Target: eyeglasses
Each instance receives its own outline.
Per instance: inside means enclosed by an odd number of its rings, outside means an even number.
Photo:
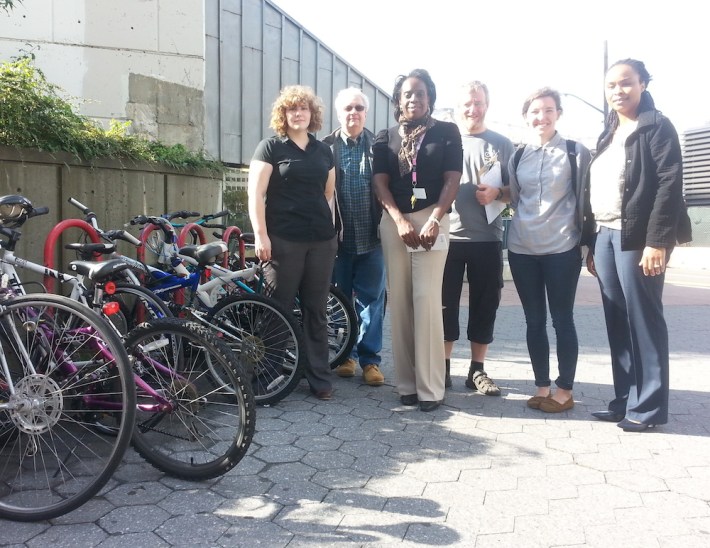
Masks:
[[[351,112],[354,108],[357,112],[361,112],[365,110],[365,106],[363,105],[348,105],[344,107],[344,111]]]

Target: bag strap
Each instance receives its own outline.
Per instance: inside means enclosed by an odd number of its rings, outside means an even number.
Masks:
[[[514,154],[513,164],[514,170],[514,171],[517,175],[517,168],[520,162],[523,153],[525,149],[525,145],[519,145]]]
[[[577,163],[576,156],[577,158],[576,147],[577,143],[573,140],[567,140],[567,152],[570,164],[571,170],[571,176],[572,184],[575,185],[576,184],[577,170]]]
[[[575,182],[577,173],[577,163],[576,159],[577,155],[576,149],[577,141],[566,139],[567,149],[567,153],[571,168],[572,181]],[[515,150],[513,161],[514,172],[517,174],[517,168],[520,162],[522,156],[525,149],[525,145],[521,145]]]

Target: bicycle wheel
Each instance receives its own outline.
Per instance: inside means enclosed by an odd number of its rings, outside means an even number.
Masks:
[[[163,266],[168,264],[168,260],[164,255],[165,235],[161,229],[153,225],[147,224],[142,230],[148,233],[144,238],[142,236],[144,251],[144,263],[155,266]]]
[[[135,391],[127,354],[120,339],[104,319],[89,309],[64,297],[52,295],[28,295],[4,301],[0,316],[0,336],[4,361],[0,366],[0,423],[3,427],[0,442],[0,517],[20,521],[46,520],[59,516],[79,507],[93,496],[105,485],[120,462],[131,437],[135,411]],[[115,435],[104,436],[93,426],[98,420],[113,426]]]
[[[121,318],[114,322],[123,336],[138,325],[146,321],[173,316],[166,302],[161,299],[148,289],[128,283],[117,283],[115,292],[111,295],[104,293],[103,303],[114,302],[119,303],[120,314],[115,314]]]
[[[129,355],[134,359],[135,369],[140,378],[137,382],[137,410],[133,441],[136,451],[155,467],[171,475],[188,480],[202,480],[222,475],[238,464],[248,449],[253,437],[256,417],[253,395],[247,378],[230,349],[207,329],[194,322],[172,318],[152,321],[140,325],[127,336],[125,342]],[[213,370],[219,373],[219,381],[213,374]]]
[[[235,353],[246,372],[251,375],[253,392],[257,404],[264,405],[278,402],[293,391],[301,379],[306,358],[301,327],[291,313],[274,300],[257,294],[229,296],[221,300],[208,316],[207,320]]]
[[[338,287],[331,285],[327,305],[328,334],[329,348],[329,362],[332,369],[343,363],[349,357],[353,347],[357,341],[359,330],[357,317],[352,302]]]

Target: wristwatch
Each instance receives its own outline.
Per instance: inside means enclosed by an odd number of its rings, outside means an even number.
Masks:
[[[503,197],[503,192],[502,188],[499,188],[498,195],[497,194],[496,200],[500,201]]]

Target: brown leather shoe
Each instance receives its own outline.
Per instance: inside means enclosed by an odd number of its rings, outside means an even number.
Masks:
[[[539,408],[542,411],[548,413],[558,413],[572,409],[574,406],[574,401],[572,396],[565,402],[561,404],[557,402],[557,401],[550,397],[542,401]]]
[[[319,391],[311,390],[311,392],[317,399],[325,401],[331,400],[333,395],[333,390],[331,387],[330,389],[322,390]]]
[[[374,364],[369,364],[363,367],[363,377],[364,381],[367,385],[374,386],[380,386],[384,384],[384,376],[379,369],[378,365]]]
[[[527,402],[527,406],[532,409],[540,409],[540,404],[546,399],[550,397],[548,393],[548,396],[534,396],[528,399]]]
[[[354,377],[357,366],[357,362],[351,358],[349,358],[344,362],[335,368],[335,373],[340,377]]]

